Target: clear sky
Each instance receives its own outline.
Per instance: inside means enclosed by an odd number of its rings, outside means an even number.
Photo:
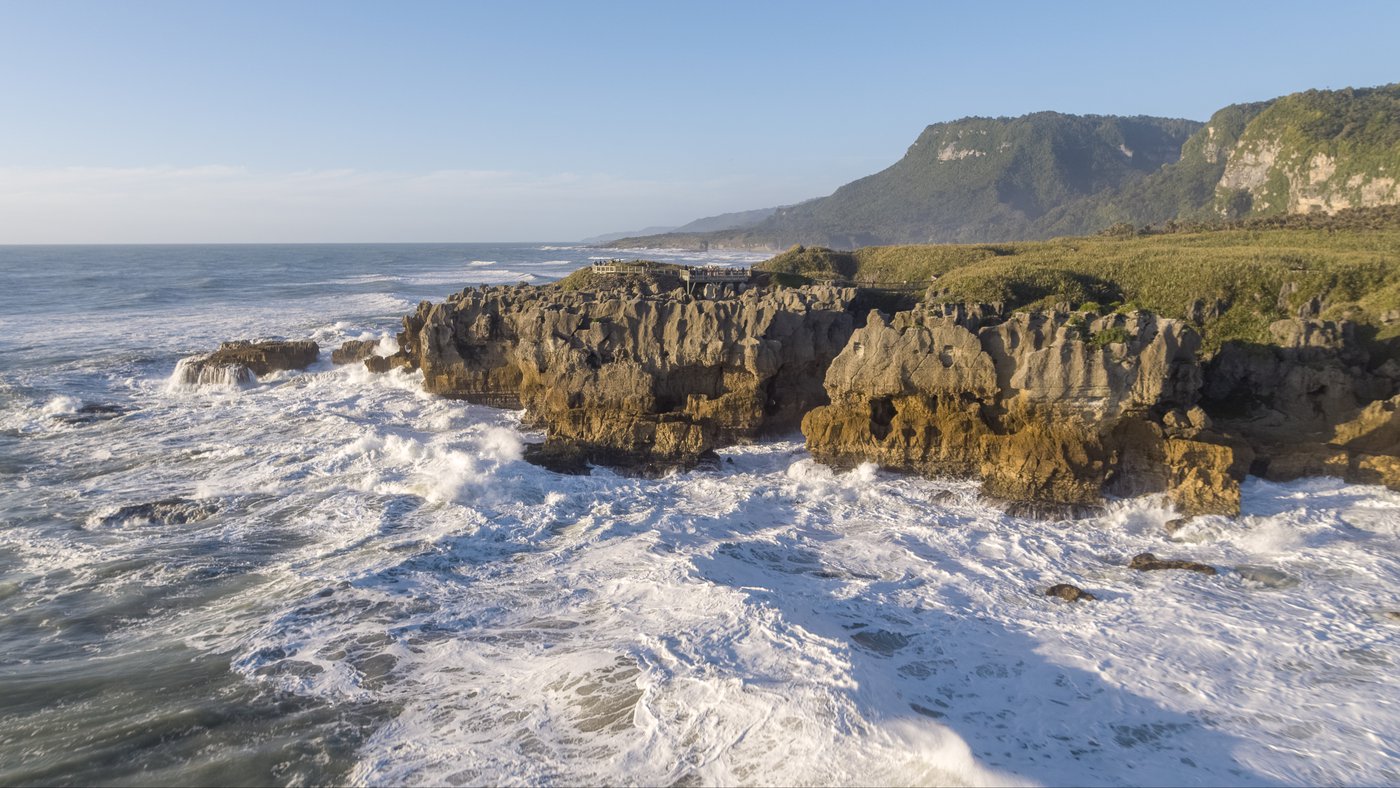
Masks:
[[[563,240],[805,200],[893,163],[926,124],[971,115],[1014,115],[1049,109],[1073,113],[1144,114],[1205,119],[1220,106],[1308,89],[1400,82],[1400,2],[958,2],[556,2],[277,2],[0,0],[0,243]]]

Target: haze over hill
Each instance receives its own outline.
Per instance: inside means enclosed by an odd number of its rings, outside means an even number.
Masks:
[[[928,126],[900,160],[887,169],[840,187],[831,195],[769,212],[746,212],[753,219],[745,226],[723,229],[698,222],[668,234],[618,239],[616,247],[648,247],[780,249],[798,243],[845,248],[894,243],[1006,241],[1092,233],[1117,223],[1156,224],[1174,220],[1231,218],[1400,203],[1400,88],[1399,84],[1367,89],[1311,90],[1264,102],[1231,105],[1216,112],[1208,122],[1150,117],[1078,116],[1045,111],[1014,118],[970,118]]]

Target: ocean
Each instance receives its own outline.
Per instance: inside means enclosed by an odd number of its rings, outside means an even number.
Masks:
[[[561,476],[521,461],[522,445],[542,438],[521,428],[519,414],[426,396],[415,374],[331,366],[328,352],[347,339],[375,339],[390,353],[401,315],[470,284],[549,281],[608,253],[569,244],[0,247],[0,784],[1041,784],[1120,785],[1395,784],[1400,774],[1400,493],[1328,479],[1245,483],[1241,518],[1199,517],[1169,540],[1163,525],[1175,516],[1158,497],[1114,501],[1096,518],[1056,523],[1014,517],[967,480],[923,480],[863,467],[838,473],[811,461],[798,436],[723,450],[719,466],[644,480],[598,468],[590,477]],[[317,340],[323,359],[305,372],[277,373],[247,387],[173,385],[176,362],[231,339],[277,338]],[[1128,570],[1127,559],[1143,551],[1212,563],[1221,575]],[[1072,605],[1043,596],[1055,582],[1080,584],[1100,599]],[[746,264],[755,255],[666,253],[664,260]]]

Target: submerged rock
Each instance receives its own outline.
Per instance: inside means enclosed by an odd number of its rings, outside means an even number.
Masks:
[[[910,641],[909,637],[903,634],[880,629],[862,630],[852,635],[851,639],[860,646],[870,651],[883,656],[891,656],[897,651],[907,646]]]
[[[180,497],[173,497],[155,501],[124,506],[112,513],[101,518],[99,522],[104,526],[113,526],[139,522],[170,525],[190,523],[206,519],[218,513],[218,504],[212,501],[201,501]]]
[[[121,406],[102,403],[85,403],[72,412],[54,414],[53,419],[68,424],[76,425],[89,424],[94,422],[117,418],[127,413],[128,409]]]
[[[1097,599],[1094,595],[1071,584],[1062,583],[1051,586],[1046,592],[1046,596],[1051,597],[1056,597],[1067,602],[1088,601],[1092,601]]]
[[[1169,560],[1158,559],[1153,553],[1142,553],[1133,557],[1129,563],[1129,567],[1141,571],[1150,571],[1174,569],[1186,570],[1208,575],[1217,575],[1217,571],[1214,567],[1201,563],[1183,560],[1167,559]]]
[[[1235,566],[1235,572],[1244,580],[1254,584],[1268,588],[1281,589],[1298,585],[1298,579],[1274,568],[1249,565]]]

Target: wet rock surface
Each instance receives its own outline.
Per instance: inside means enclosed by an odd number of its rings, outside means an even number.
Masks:
[[[278,371],[303,369],[315,362],[319,354],[319,347],[316,342],[307,340],[292,341],[270,341],[258,342],[242,341],[226,342],[204,360],[211,365],[241,365],[259,377]]]
[[[1202,440],[1209,419],[1194,405],[1201,374],[1194,355],[1200,340],[1189,326],[1142,312],[1088,319],[1065,312],[1003,314],[991,305],[939,306],[896,314],[891,320],[874,314],[830,367],[825,383],[832,404],[814,409],[802,422],[810,451],[822,461],[842,465],[871,459],[886,467],[934,475],[980,477],[989,496],[1078,507],[1098,504],[1105,494],[1167,493],[1180,510],[1191,513],[1238,511],[1239,491],[1232,448]],[[1171,414],[1170,429],[1162,425],[1161,414]]]
[[[316,361],[319,355],[319,346],[313,341],[277,341],[260,342],[242,341],[225,342],[215,351],[206,355],[182,359],[176,367],[174,378],[179,383],[192,386],[207,385],[246,385],[272,372],[304,369]]]
[[[53,416],[54,420],[73,425],[82,425],[117,418],[129,412],[128,408],[117,405],[102,403],[85,403],[71,413],[60,413]]]
[[[795,429],[804,413],[827,399],[822,383],[827,367],[846,344],[855,322],[845,308],[854,291],[825,287],[758,291],[709,300],[689,297],[682,291],[636,286],[623,289],[577,292],[531,287],[487,287],[465,290],[440,304],[423,303],[405,322],[400,354],[383,362],[422,369],[427,391],[496,407],[525,408],[525,425],[544,428],[549,446],[562,443],[577,447],[589,461],[643,468],[693,464],[717,447]]]
[[[1094,595],[1075,586],[1070,584],[1061,583],[1052,586],[1046,591],[1045,595],[1049,597],[1053,597],[1061,599],[1067,602],[1092,601],[1098,599]]]
[[[160,500],[124,506],[100,519],[100,524],[104,526],[115,526],[133,523],[141,523],[163,525],[179,525],[206,519],[217,513],[219,508],[216,502],[195,500],[182,497],[173,497]]]
[[[1214,575],[1218,574],[1217,570],[1211,566],[1197,562],[1175,559],[1160,559],[1151,553],[1142,553],[1133,557],[1128,564],[1129,567],[1140,571],[1153,571],[1173,569],[1191,571],[1207,575]]]
[[[331,360],[334,365],[344,365],[363,361],[373,355],[378,343],[374,340],[347,340],[338,348],[332,352]]]

